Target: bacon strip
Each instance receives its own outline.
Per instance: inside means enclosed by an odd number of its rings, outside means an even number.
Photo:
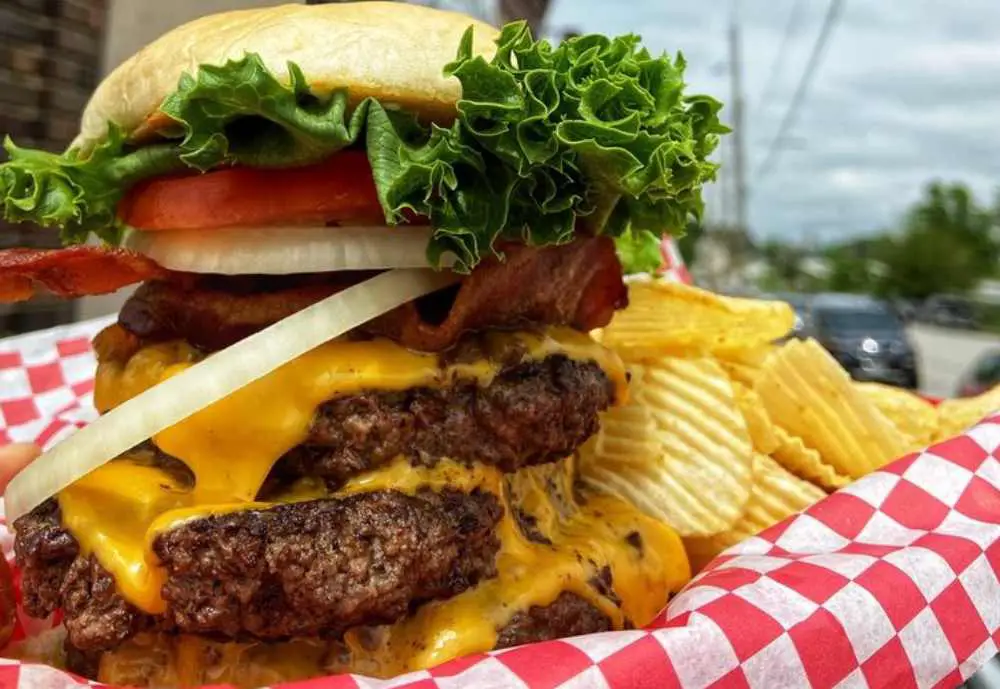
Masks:
[[[410,348],[425,351],[446,350],[468,332],[488,328],[511,328],[535,325],[568,325],[584,331],[607,325],[615,309],[625,306],[627,293],[612,240],[605,238],[586,238],[564,246],[543,248],[507,247],[505,262],[485,261],[456,286],[399,307],[358,329],[365,334],[386,336]],[[123,327],[143,340],[184,339],[203,350],[219,350],[363,278],[368,275],[340,273],[323,276],[302,276],[273,279],[235,279],[204,278],[191,281],[151,281],[140,287],[124,306],[118,320]]]
[[[76,246],[62,249],[40,249],[14,248],[0,251],[0,302],[13,302],[31,299],[39,285],[60,297],[69,298],[110,293],[125,286],[149,279],[167,276],[167,272],[150,259],[131,251],[94,246]]]
[[[509,328],[534,325],[570,325],[584,332],[607,325],[616,309],[624,307],[627,302],[627,289],[622,281],[620,264],[611,238],[584,238],[567,245],[540,249],[521,246],[507,249],[505,262],[489,261],[482,264],[463,282],[450,306],[437,304],[426,298],[406,304],[362,327],[367,331],[386,336],[420,351],[441,351],[451,346],[466,332],[492,328]]]

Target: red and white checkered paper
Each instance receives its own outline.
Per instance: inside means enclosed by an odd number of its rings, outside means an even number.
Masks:
[[[781,689],[785,687],[955,687],[998,652],[1000,631],[1000,413],[954,439],[902,459],[835,494],[804,512],[734,547],[700,574],[647,629],[590,635],[473,656],[388,681],[352,676],[331,677],[293,684],[296,689],[438,689],[514,687],[524,689],[658,689],[696,687]],[[94,359],[87,342],[109,318],[0,341],[0,442],[35,440],[48,447],[96,416],[92,406]],[[0,659],[0,687],[15,689],[65,689],[96,685],[49,667]],[[19,615],[16,639],[52,625]],[[0,541],[9,559],[12,536],[0,525]]]
[[[296,685],[297,689],[505,687],[555,688],[766,687],[954,687],[998,651],[1000,628],[1000,414],[959,437],[903,459],[837,493],[807,511],[735,547],[699,576],[648,629],[600,634],[480,655],[389,681],[350,677],[328,678]],[[0,342],[0,437],[10,441],[34,440],[49,446],[94,417],[91,398],[94,364],[88,341],[108,320],[104,318]],[[80,680],[50,668],[9,661],[0,665],[0,687],[80,687]],[[33,633],[48,624],[22,617],[17,636]],[[10,533],[0,533],[9,556]]]
[[[665,236],[661,242],[660,249],[662,260],[661,267],[656,271],[659,277],[671,280],[690,284],[692,281],[691,277],[677,244],[671,237]]]

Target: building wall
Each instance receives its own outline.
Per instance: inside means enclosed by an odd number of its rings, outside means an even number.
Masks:
[[[99,76],[102,56],[102,40],[106,18],[105,0],[3,0],[0,4],[0,135],[9,134],[18,145],[58,151],[64,149],[76,133],[79,116]],[[29,303],[0,306],[0,336],[46,327],[72,319],[73,309],[71,302],[42,297]],[[0,246],[50,247],[59,245],[56,232],[25,225],[9,225],[0,221]]]
[[[236,9],[271,6],[289,1],[282,0],[109,0],[108,35],[104,52],[104,69],[109,71],[157,37],[173,28],[201,16]]]
[[[107,73],[148,43],[169,30],[200,16],[236,9],[274,5],[286,0],[108,0],[107,37],[103,52],[103,73]],[[131,290],[124,290],[117,294],[80,300],[78,307],[78,318],[85,319],[116,312]]]

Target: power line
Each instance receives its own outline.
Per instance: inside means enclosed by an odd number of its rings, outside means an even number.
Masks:
[[[790,10],[779,47],[769,73],[768,79],[757,102],[757,107],[762,109],[773,94],[773,90],[776,85],[784,63],[786,54],[793,38],[802,21],[805,4],[804,0],[794,0],[794,4]]]
[[[788,132],[794,124],[799,110],[807,95],[809,87],[821,62],[832,31],[841,15],[844,0],[831,0],[826,13],[823,24],[798,85],[776,135],[772,141],[762,164],[758,168],[754,179],[758,181],[769,173],[783,148],[782,144]]]
[[[738,16],[733,13],[729,29],[729,42],[733,115],[733,133],[731,139],[733,157],[735,221],[735,236],[745,238],[748,232],[745,145],[745,123],[742,78],[743,74],[741,33]],[[731,269],[738,279],[742,278],[745,261],[745,243],[738,240],[730,247]]]
[[[738,232],[747,232],[747,198],[745,152],[745,122],[742,79],[743,68],[742,61],[742,46],[740,26],[734,14],[729,30],[730,72],[731,95],[733,107],[732,114],[733,119],[732,124],[733,131],[731,141],[733,157],[735,226]]]
[[[506,23],[518,19],[526,20],[534,35],[540,35],[543,21],[550,4],[549,0],[499,0],[498,7],[501,23]]]
[[[718,224],[723,227],[730,225],[732,221],[732,210],[731,206],[732,198],[732,188],[733,179],[729,172],[728,160],[732,157],[730,150],[731,145],[729,141],[725,141],[719,149],[720,159],[720,169],[718,185],[719,196],[720,214]]]

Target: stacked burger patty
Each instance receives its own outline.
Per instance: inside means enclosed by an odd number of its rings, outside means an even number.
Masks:
[[[445,488],[405,494],[387,489],[193,520],[157,537],[152,548],[168,575],[162,592],[168,607],[162,615],[145,614],[121,596],[110,573],[63,527],[57,502],[53,499],[17,521],[16,553],[23,572],[26,611],[40,618],[62,608],[72,657],[91,675],[101,652],[115,648],[139,632],[158,631],[229,638],[278,640],[304,636],[338,637],[348,628],[393,623],[424,602],[449,598],[496,575],[497,525],[504,513],[502,497],[480,489],[465,492]],[[392,318],[407,319],[408,330],[436,340],[440,364],[489,360],[500,366],[489,384],[460,377],[444,387],[362,391],[330,399],[317,408],[307,439],[277,460],[257,497],[267,501],[301,478],[318,479],[333,494],[352,478],[402,458],[411,465],[432,467],[445,457],[466,464],[485,464],[506,472],[566,458],[599,427],[598,413],[615,403],[616,385],[596,362],[575,360],[560,354],[523,362],[524,348],[491,342],[492,329],[470,330],[465,321],[535,329],[576,319],[579,312],[623,297],[619,270],[608,240],[582,240],[571,246],[538,251],[535,260],[484,264],[456,287],[431,295],[423,304],[388,315],[380,324],[387,332],[399,331]],[[270,324],[273,315],[253,306],[257,295],[294,304],[304,279],[199,277],[179,275],[146,284],[125,304],[119,321],[96,339],[101,366],[125,363],[159,336],[199,342],[239,329],[239,337]],[[498,631],[497,647],[610,628],[610,619],[579,596],[566,591],[550,604],[516,611]],[[474,292],[501,290],[533,272],[527,264],[545,268],[562,286],[559,291],[532,290],[522,299],[496,304],[480,301]],[[190,486],[195,478],[183,463],[148,443],[133,454]],[[187,329],[205,319],[194,305],[213,301],[217,317],[208,333]],[[528,512],[513,514],[525,539],[544,540]],[[378,323],[351,334],[352,340],[378,337]],[[175,303],[188,305],[186,324],[171,316]],[[150,294],[183,293],[183,298],[158,303]],[[580,257],[597,255],[604,259],[581,267]],[[608,264],[619,277],[608,290]],[[312,276],[308,283],[323,284],[334,276]],[[593,583],[607,594],[611,581]],[[556,323],[542,321],[537,314],[548,314]],[[476,305],[458,317],[463,304]],[[571,272],[577,286],[566,285]]]

